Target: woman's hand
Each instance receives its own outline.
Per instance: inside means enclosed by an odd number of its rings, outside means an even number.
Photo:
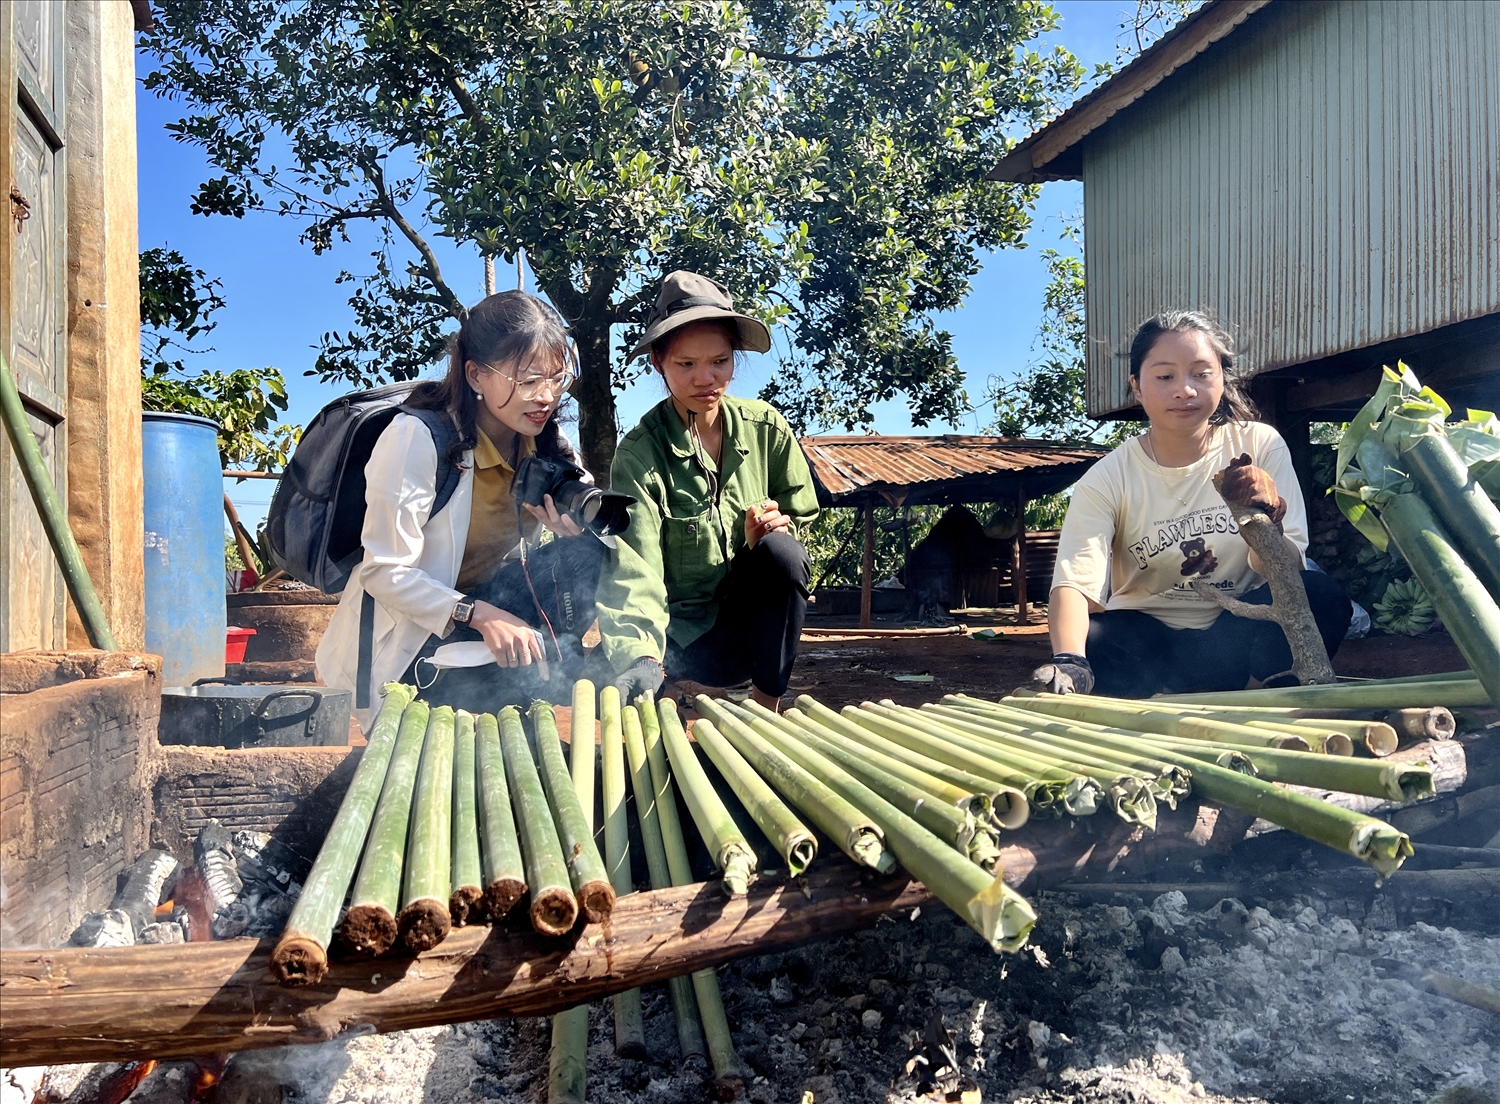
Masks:
[[[486,602],[476,600],[470,626],[479,633],[500,666],[510,668],[530,665],[535,662],[543,679],[550,679],[550,673],[540,634],[523,620]]]
[[[544,495],[543,506],[539,507],[523,503],[525,509],[542,525],[560,537],[569,538],[582,535],[583,530],[570,515],[559,513],[551,495]]]
[[[757,506],[748,508],[745,517],[745,532],[747,545],[752,548],[764,537],[774,532],[789,532],[792,518],[780,512],[778,503],[774,500],[766,500]]]

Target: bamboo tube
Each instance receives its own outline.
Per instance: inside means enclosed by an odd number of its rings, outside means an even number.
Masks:
[[[1282,745],[1284,750],[1303,751],[1342,757],[1353,756],[1354,740],[1345,732],[1323,728],[1313,723],[1299,723],[1295,721],[1280,721],[1249,718],[1240,719],[1241,715],[1227,717],[1217,714],[1204,714],[1205,718],[1211,720],[1224,720],[1265,731],[1300,737],[1305,742],[1306,748],[1300,748],[1290,743]],[[1189,722],[1186,731],[1192,731]],[[1382,745],[1378,740],[1375,747]],[[1181,727],[1178,734],[1184,734]]]
[[[1450,710],[1442,707],[1431,707],[1426,709],[1414,708],[1394,710],[1387,715],[1386,720],[1398,734],[1398,738],[1404,738],[1403,742],[1417,742],[1434,739],[1443,740],[1452,738],[1456,731],[1456,723]]]
[[[453,769],[455,718],[453,708],[442,705],[431,710],[413,797],[413,809],[405,863],[401,913],[397,916],[398,930],[405,946],[415,954],[439,944],[452,928],[449,904],[451,885]]]
[[[1108,761],[1091,750],[1064,748],[1032,739],[1019,727],[1004,731],[1003,736],[961,720],[866,701],[859,709],[937,739],[948,741],[967,752],[1033,771],[1058,771],[1091,778],[1101,787],[1113,811],[1124,820],[1154,829],[1157,822],[1155,774]]]
[[[776,728],[791,739],[799,740],[842,768],[891,804],[986,870],[991,869],[1000,856],[995,834],[969,811],[899,777],[881,770],[866,760],[751,701],[744,705],[726,707],[764,736],[767,728]]]
[[[649,730],[645,733],[647,758],[657,796],[659,820],[670,879],[675,886],[691,885],[694,880],[679,819],[676,815],[674,789],[665,746],[675,726],[685,749],[686,742],[673,701],[657,702],[658,724],[654,747]],[[742,1080],[738,1057],[734,1048],[715,968],[693,971],[690,978],[716,1082],[718,1097],[732,1099],[739,1095],[738,1088]],[[653,705],[648,694],[638,707],[643,715]],[[663,815],[669,803],[673,805],[672,815]]]
[[[1037,917],[1029,904],[997,875],[987,874],[945,842],[830,760],[780,726],[766,725],[762,730],[764,740],[863,810],[880,825],[900,864],[981,935],[994,951],[1013,951],[1023,945]],[[709,700],[701,696],[698,700],[700,711]]]
[[[1478,680],[1437,679],[1425,682],[1391,682],[1375,681],[1326,685],[1256,689],[1227,692],[1173,695],[1151,700],[1185,704],[1204,703],[1233,706],[1248,705],[1287,706],[1307,708],[1371,710],[1427,707],[1439,704],[1448,707],[1486,707],[1490,705],[1488,694]]]
[[[626,797],[626,777],[624,739],[621,723],[621,705],[618,689],[607,685],[598,694],[602,768],[601,772],[605,838],[605,863],[618,898],[634,891],[631,875]],[[641,1060],[647,1056],[640,989],[632,989],[613,995],[616,1055]]]
[[[552,705],[540,700],[533,703],[530,710],[542,783],[546,789],[574,891],[585,917],[589,923],[601,924],[607,921],[614,905],[615,893],[593,837],[590,813],[586,813],[565,765]],[[592,741],[588,746],[587,779],[592,792]],[[593,809],[591,791],[589,809]]]
[[[587,1079],[588,1006],[583,1004],[553,1015],[549,1063],[548,1104],[585,1104]],[[581,679],[574,683],[571,702],[571,735],[568,758],[573,784],[591,841],[593,828],[595,745],[595,694],[592,682]]]
[[[479,810],[483,836],[485,910],[492,921],[499,921],[527,892],[526,869],[511,803],[496,715],[485,713],[476,719],[476,756],[478,771]]]
[[[757,856],[741,833],[689,745],[674,702],[662,699],[658,704],[660,728],[670,767],[681,787],[685,801],[702,838],[723,874],[721,883],[726,896],[735,897],[745,895],[750,877],[758,865]]]
[[[396,741],[350,899],[350,905],[339,928],[340,939],[356,954],[380,955],[391,947],[397,936],[396,913],[400,904],[400,892],[412,798],[430,712],[427,702],[412,701],[403,712]]]
[[[694,736],[766,837],[783,857],[790,876],[797,877],[804,873],[817,855],[817,839],[755,770],[708,720],[699,719],[694,726]]]
[[[530,918],[534,929],[542,935],[561,936],[570,931],[576,922],[578,907],[558,830],[544,792],[541,779],[527,743],[519,712],[515,707],[510,706],[500,711],[498,718],[501,747],[515,813],[524,862],[525,878],[531,893]]]
[[[462,926],[478,918],[483,896],[477,804],[475,719],[473,714],[460,710],[455,713],[454,735],[452,872],[449,905],[453,925]]]
[[[622,732],[649,875],[653,889],[671,889],[672,879],[662,835],[656,791],[652,778],[641,723],[641,710],[632,704],[621,706]],[[684,1061],[706,1055],[702,1026],[693,985],[687,977],[678,976],[667,980],[669,996],[673,1007],[681,1055]],[[649,697],[645,707],[651,708]]]
[[[416,689],[394,682],[384,686],[384,699],[371,728],[367,747],[361,753],[357,769],[270,960],[273,974],[282,985],[295,986],[319,983],[327,971],[327,952],[337,917],[353,878],[397,740],[402,715]]]
[[[894,869],[895,859],[884,846],[880,829],[870,817],[818,778],[811,774],[707,696],[699,695],[696,700],[698,715],[708,717],[715,727],[777,791],[795,806],[854,861],[884,873]]]
[[[1308,745],[1301,737],[1276,734],[1228,722],[1208,720],[1152,707],[1144,703],[1132,705],[1090,701],[1087,695],[1045,695],[1003,700],[999,706],[1121,729],[1156,732],[1166,735],[1187,735],[1178,731],[1183,726],[1192,727],[1195,738],[1259,746],[1284,746],[1296,739],[1296,750],[1308,750]]]
[[[948,788],[944,791],[957,804],[966,793],[972,795],[971,801],[988,802],[993,821],[1004,830],[1018,828],[1026,822],[1032,807],[1055,809],[1058,798],[1048,789],[1055,785],[1017,777],[1015,785],[1005,784],[940,763],[876,735],[807,697],[805,702],[783,714],[794,723],[857,754],[866,756],[873,764],[928,789],[933,782]],[[971,805],[971,810],[978,814],[980,808]]]
[[[1014,754],[1003,757],[991,754],[977,754],[971,750],[913,727],[903,721],[846,705],[841,716],[859,727],[926,757],[978,774],[997,778],[1005,782],[1034,779],[1047,782],[1056,787],[1059,794],[1057,806],[1072,815],[1091,815],[1106,798],[1104,788],[1092,777]]]

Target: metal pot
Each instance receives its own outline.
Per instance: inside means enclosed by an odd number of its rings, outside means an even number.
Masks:
[[[321,687],[234,684],[231,680],[203,680],[191,687],[164,687],[158,741],[164,745],[218,746],[230,749],[275,746],[348,746],[352,692]]]

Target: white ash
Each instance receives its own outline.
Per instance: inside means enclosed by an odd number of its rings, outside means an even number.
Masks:
[[[72,945],[93,948],[133,945],[136,941],[133,924],[128,914],[118,908],[87,914],[71,935],[69,941]]]

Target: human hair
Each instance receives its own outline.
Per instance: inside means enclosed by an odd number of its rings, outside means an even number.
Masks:
[[[1224,391],[1219,403],[1209,420],[1212,425],[1259,420],[1259,411],[1244,389],[1235,368],[1235,359],[1232,336],[1206,312],[1191,310],[1175,310],[1157,314],[1142,324],[1135,333],[1129,349],[1129,375],[1138,385],[1144,361],[1159,338],[1165,334],[1195,331],[1203,334],[1218,357],[1224,381]]]
[[[513,365],[519,368],[540,358],[577,373],[577,354],[562,317],[542,299],[519,290],[510,290],[487,297],[469,311],[456,334],[449,342],[449,364],[443,379],[419,382],[406,402],[417,408],[447,411],[459,432],[449,457],[450,461],[477,443],[477,400],[467,378],[466,366],[469,361],[493,366]]]
[[[675,340],[692,327],[701,325],[713,327],[721,330],[733,351],[737,354],[745,349],[738,324],[734,320],[727,318],[710,318],[693,322],[670,331],[652,343],[650,347],[650,357],[653,367],[661,372],[661,365]],[[739,357],[735,356],[735,362],[738,367]]]

